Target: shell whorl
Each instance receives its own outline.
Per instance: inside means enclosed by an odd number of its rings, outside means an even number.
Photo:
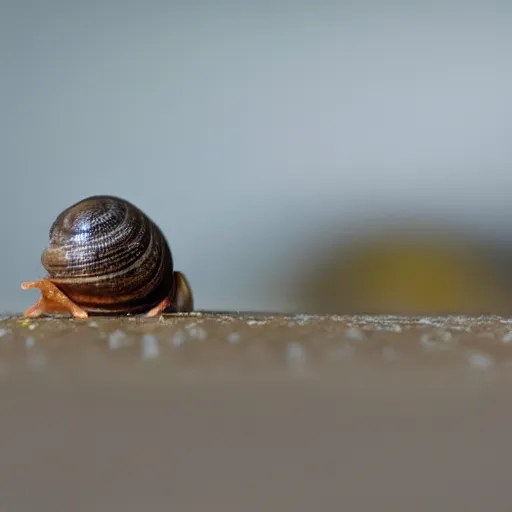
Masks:
[[[58,216],[50,228],[50,243],[43,253],[41,259],[50,279],[72,299],[92,311],[134,311],[152,306],[164,298],[173,285],[173,263],[170,249],[160,229],[139,209],[128,201],[112,196],[91,196],[69,207]]]

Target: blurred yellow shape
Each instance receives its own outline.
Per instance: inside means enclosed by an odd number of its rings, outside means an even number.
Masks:
[[[502,308],[503,287],[500,276],[496,274],[485,253],[461,241],[432,236],[395,236],[377,237],[354,245],[342,254],[316,276],[310,299],[314,302],[310,308],[327,312],[416,314],[435,314],[458,313],[473,314],[492,313]]]

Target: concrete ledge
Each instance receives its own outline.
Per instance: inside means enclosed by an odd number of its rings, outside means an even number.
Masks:
[[[5,317],[0,320],[0,376],[11,370],[37,370],[41,372],[58,372],[61,365],[76,363],[92,367],[96,365],[113,365],[112,369],[144,367],[151,361],[152,374],[159,369],[171,370],[175,376],[193,369],[206,373],[213,369],[221,377],[235,372],[239,377],[252,371],[323,372],[341,367],[363,365],[403,367],[412,364],[422,366],[441,365],[470,370],[509,371],[512,363],[512,320],[499,317],[471,317],[459,316],[437,317],[277,315],[197,312],[185,315],[168,315],[155,319],[140,317],[93,317],[84,321],[62,318],[25,319],[21,317]]]
[[[125,512],[144,510],[204,510],[224,512],[335,510],[456,511],[506,510],[510,503],[509,493],[512,363],[512,320],[496,317],[451,317],[423,318],[355,316],[260,315],[203,312],[148,320],[144,318],[38,319],[7,317],[0,320],[0,454],[0,510],[103,510]]]

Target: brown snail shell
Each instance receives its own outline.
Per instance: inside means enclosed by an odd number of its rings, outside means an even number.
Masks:
[[[158,226],[138,208],[128,201],[114,196],[99,195],[89,197],[74,204],[60,213],[51,226],[49,246],[43,252],[41,261],[48,274],[45,279],[51,282],[71,301],[87,312],[97,314],[136,313],[147,312],[166,302],[159,310],[172,312],[193,310],[193,303],[190,288],[184,276],[178,272],[174,272],[172,254],[166,239]]]

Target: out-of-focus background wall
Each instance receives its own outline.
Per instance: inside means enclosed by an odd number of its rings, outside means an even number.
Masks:
[[[90,194],[109,193],[130,199],[148,213],[165,231],[174,253],[176,267],[186,273],[194,288],[197,308],[216,309],[424,312],[510,312],[510,247],[512,240],[512,29],[512,3],[491,1],[418,3],[368,2],[151,2],[85,2],[4,0],[0,5],[0,164],[2,169],[0,311],[21,311],[36,300],[36,292],[21,292],[19,282],[43,275],[39,257],[47,241],[50,224],[62,209]]]

